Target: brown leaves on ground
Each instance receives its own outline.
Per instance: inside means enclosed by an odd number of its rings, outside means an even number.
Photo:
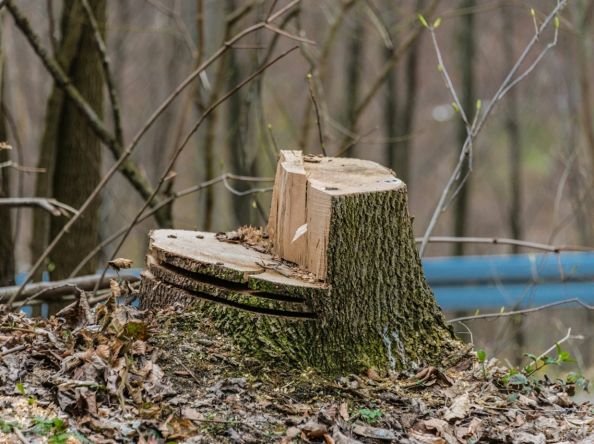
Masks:
[[[558,442],[592,442],[594,438],[594,418],[590,403],[577,404],[568,394],[570,387],[552,381],[542,380],[538,393],[518,392],[484,378],[482,369],[470,356],[460,370],[426,367],[406,375],[387,375],[370,368],[365,374],[326,379],[312,371],[285,369],[245,354],[201,315],[176,308],[156,313],[147,318],[133,308],[116,304],[114,298],[91,310],[83,293],[78,303],[70,309],[70,316],[33,320],[17,314],[5,314],[0,320],[0,406],[2,410],[0,442],[7,436],[17,442],[16,431],[33,443],[52,438],[57,442],[82,442],[83,436],[92,442],[120,442],[163,443],[172,441],[195,443],[315,443],[338,444],[381,443],[440,443],[509,442],[525,443]],[[492,365],[488,375],[497,375],[498,369]]]
[[[149,328],[137,310],[129,306],[117,305],[113,299],[93,310],[89,308],[85,292],[71,309],[47,320],[26,318],[23,314],[7,313],[0,320],[1,344],[4,351],[0,365],[0,394],[16,396],[15,401],[23,398],[32,404],[57,406],[60,415],[67,417],[70,431],[79,433],[91,440],[119,439],[124,440],[137,440],[144,432],[157,427],[163,413],[160,403],[173,392],[163,379],[164,374],[157,362],[159,352],[146,343]],[[26,428],[27,423],[19,422],[17,427]],[[8,354],[17,345],[22,349]],[[3,417],[3,422],[11,419]]]

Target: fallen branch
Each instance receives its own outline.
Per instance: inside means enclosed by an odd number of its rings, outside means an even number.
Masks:
[[[471,320],[486,319],[506,317],[519,315],[523,315],[567,304],[575,303],[589,310],[594,310],[594,306],[586,303],[577,298],[571,298],[535,307],[519,310],[504,312],[480,314],[455,318],[448,320],[449,323],[460,322]]]
[[[43,296],[44,299],[51,299],[73,294],[80,290],[88,291],[94,289],[96,284],[99,284],[99,289],[110,288],[110,284],[111,276],[106,276],[102,279],[100,275],[90,275],[73,278],[61,281],[43,282],[32,284],[28,286],[18,295],[20,286],[0,287],[0,301],[10,298],[12,302],[30,300]],[[137,282],[139,278],[133,275],[124,274],[119,276],[119,279],[131,282]]]
[[[482,244],[507,245],[516,246],[531,249],[557,253],[564,251],[594,251],[593,247],[562,245],[558,246],[520,240],[507,238],[472,237],[433,236],[428,238],[428,243],[459,243]],[[421,237],[415,238],[416,243],[423,243],[423,238]]]
[[[55,216],[59,216],[71,214],[75,215],[79,212],[74,208],[66,204],[60,202],[54,199],[48,198],[26,197],[25,198],[19,197],[11,197],[9,198],[0,198],[0,206],[17,207],[39,207],[49,212]]]

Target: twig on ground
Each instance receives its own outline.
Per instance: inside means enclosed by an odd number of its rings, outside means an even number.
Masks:
[[[489,313],[466,316],[459,317],[448,320],[449,323],[483,319],[487,319],[507,317],[528,314],[563,305],[572,304],[577,304],[589,310],[594,310],[594,306],[588,304],[582,301],[578,298],[571,298],[535,307],[507,312]]]

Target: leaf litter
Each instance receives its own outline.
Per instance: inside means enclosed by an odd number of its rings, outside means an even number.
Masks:
[[[31,319],[20,313],[3,312],[0,316],[0,443],[111,443],[126,442],[149,443],[320,443],[333,444],[382,443],[448,443],[506,442],[523,443],[569,442],[594,443],[594,414],[592,404],[573,401],[573,385],[543,378],[536,390],[524,391],[499,382],[506,371],[493,359],[485,370],[470,353],[451,368],[428,367],[417,372],[385,375],[372,368],[362,375],[348,375],[327,379],[312,370],[286,368],[273,362],[264,362],[245,354],[206,319],[177,305],[165,310],[147,313],[115,301],[121,290],[115,282],[110,300],[91,309],[84,291],[74,305],[48,319]]]

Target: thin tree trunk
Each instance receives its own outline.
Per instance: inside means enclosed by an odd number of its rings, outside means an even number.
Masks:
[[[363,59],[363,53],[365,33],[364,21],[360,17],[356,17],[354,27],[349,36],[347,45],[348,51],[346,59],[346,79],[345,94],[346,126],[349,131],[356,133],[355,117],[356,109],[358,103],[361,84],[361,78]],[[353,143],[348,149],[345,154],[346,158],[352,156],[356,148],[356,144]]]
[[[506,104],[507,108],[505,118],[505,128],[507,133],[509,145],[509,183],[511,188],[509,216],[508,217],[510,234],[513,239],[523,239],[522,214],[521,216],[522,199],[521,142],[519,123],[517,90],[512,88],[508,93],[506,99]],[[515,58],[513,46],[514,36],[513,15],[502,5],[501,10],[503,22],[503,40],[504,58],[506,65],[505,70],[509,71],[512,67]],[[518,253],[519,247],[513,245],[512,250],[513,253]]]
[[[229,151],[229,159],[234,173],[242,175],[249,175],[249,168],[247,164],[246,139],[245,141],[242,132],[242,124],[244,121],[244,116],[242,112],[243,94],[239,91],[230,97],[227,103],[227,114],[226,125],[227,143]],[[249,224],[250,220],[250,200],[243,197],[232,195],[233,208],[237,225],[242,225]],[[236,52],[230,52],[228,62],[228,70],[227,89],[230,89],[239,83],[242,77],[242,66]],[[230,0],[228,5],[229,12],[235,10],[236,6],[236,1]],[[239,190],[247,188],[247,184],[242,182],[236,185]]]
[[[59,122],[54,142],[56,149],[52,178],[53,197],[76,208],[81,205],[99,182],[101,175],[101,145],[100,141],[75,106],[69,100],[62,100],[62,107],[58,110]],[[81,10],[79,15],[71,18],[83,24],[68,74],[73,82],[98,115],[102,116],[103,100],[103,77],[100,56],[94,41],[93,31],[84,14]],[[53,280],[67,277],[83,258],[85,254],[98,243],[98,212],[99,204],[97,200],[86,212],[83,218],[73,226],[68,235],[58,244],[51,258],[51,272]],[[92,10],[103,33],[106,20],[106,0],[95,0],[90,2]],[[55,236],[62,229],[66,219],[55,217],[50,220],[50,236]],[[92,274],[96,269],[96,261],[89,261],[79,273],[84,274]],[[62,41],[68,40],[72,22],[62,22],[67,25],[63,28]],[[64,10],[66,14],[75,6],[66,2]],[[48,112],[55,111],[48,108]]]
[[[577,35],[577,57],[579,74],[580,98],[580,121],[591,162],[590,176],[591,180],[590,187],[594,189],[594,117],[592,113],[592,95],[591,86],[590,63],[592,59],[592,43],[587,40],[591,39],[590,32],[592,28],[592,22],[594,18],[594,3],[590,2],[583,2],[576,5],[580,10],[578,34]],[[594,236],[594,224],[591,216],[594,209],[593,199],[591,193],[588,193],[585,204],[586,210],[590,215],[590,221],[584,231],[586,235],[585,241],[589,244],[593,242]]]
[[[474,75],[475,51],[474,14],[472,10],[476,4],[476,0],[462,0],[460,6],[463,10],[468,11],[463,17],[463,21],[458,38],[458,51],[460,59],[462,94],[461,103],[469,119],[472,119],[475,109],[475,82]],[[469,178],[460,190],[455,203],[454,219],[454,228],[455,236],[462,237],[466,235],[467,231],[467,226],[471,179]],[[458,131],[458,142],[456,145],[456,149],[462,146],[467,136],[467,131],[464,122],[460,119]],[[464,255],[465,243],[456,243],[454,246],[454,255]],[[468,172],[468,164],[465,164],[461,172],[461,177],[464,177]]]
[[[14,283],[15,272],[14,251],[14,244],[11,214],[11,209],[7,207],[0,207],[0,286],[7,286]],[[0,141],[7,141],[8,137],[4,112],[5,107],[4,98],[4,54],[0,43]],[[0,197],[9,197],[10,193],[9,168],[0,168]],[[0,163],[8,161],[10,156],[10,151],[6,150],[0,150]],[[0,21],[0,36],[2,31],[2,24]]]
[[[61,88],[54,86],[47,103],[45,116],[44,129],[40,145],[38,167],[44,169],[45,173],[36,176],[36,197],[54,197],[53,180],[55,169],[57,146],[59,139],[59,129],[65,96]],[[67,0],[64,4],[61,22],[61,38],[59,50],[56,56],[62,67],[67,73],[71,72],[73,63],[78,50],[82,29],[82,19],[84,12],[80,1]],[[34,235],[31,242],[31,252],[33,258],[40,257],[50,241],[50,222],[51,216],[44,211],[35,211],[33,218],[33,231]]]
[[[404,101],[399,108],[397,98],[396,75],[390,75],[386,81],[387,95],[385,102],[386,132],[387,143],[386,148],[388,155],[388,164],[398,177],[406,183],[410,182],[410,157],[411,135],[413,131],[414,118],[418,89],[418,70],[420,37],[412,42],[407,55],[404,76],[405,89],[403,93]],[[423,10],[425,0],[416,0],[416,10]],[[388,62],[393,56],[393,50],[386,49],[385,58]],[[394,40],[394,46],[398,45]]]

